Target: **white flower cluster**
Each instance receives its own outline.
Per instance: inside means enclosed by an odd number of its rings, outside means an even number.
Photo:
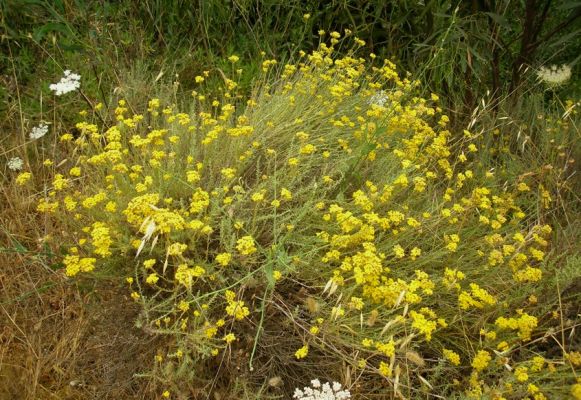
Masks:
[[[347,390],[342,390],[342,385],[337,382],[320,384],[322,383],[317,379],[311,380],[311,387],[305,387],[301,390],[296,388],[292,398],[299,400],[344,400],[351,399],[351,393]]]
[[[10,159],[7,164],[8,168],[13,171],[17,171],[22,170],[23,166],[23,161],[21,158],[17,157],[14,157]]]
[[[377,92],[369,99],[369,104],[374,104],[383,107],[386,102],[388,99],[388,97],[385,91],[382,90]]]
[[[41,124],[33,128],[31,132],[30,133],[30,139],[35,140],[41,138],[47,134],[48,132],[48,126],[45,124]]]
[[[80,86],[80,75],[73,73],[69,70],[64,70],[64,76],[58,83],[49,85],[50,90],[54,91],[57,96],[60,96],[67,93],[77,90]]]
[[[541,67],[537,72],[537,75],[539,79],[550,85],[555,86],[563,84],[571,78],[571,67],[565,64],[561,66],[553,65],[549,68],[545,67]]]

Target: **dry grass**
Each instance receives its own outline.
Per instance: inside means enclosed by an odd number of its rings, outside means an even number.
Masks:
[[[0,347],[0,399],[100,399],[147,398],[149,389],[144,381],[134,375],[142,371],[144,360],[150,360],[153,356],[152,339],[132,325],[138,311],[126,298],[126,291],[103,281],[97,287],[83,288],[68,281],[60,274],[53,273],[37,256],[21,254],[1,254],[0,261],[3,268],[0,278]]]

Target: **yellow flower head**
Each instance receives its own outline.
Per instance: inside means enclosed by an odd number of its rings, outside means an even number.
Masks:
[[[306,357],[308,355],[309,347],[308,345],[304,345],[304,346],[298,349],[295,353],[295,357],[298,359],[302,359]]]
[[[256,252],[257,250],[254,240],[252,236],[247,235],[239,239],[238,238],[236,249],[243,255],[250,255]]]

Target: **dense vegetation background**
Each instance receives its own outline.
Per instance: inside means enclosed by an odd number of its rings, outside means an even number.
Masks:
[[[193,77],[209,66],[222,67],[228,63],[224,56],[234,53],[241,55],[249,71],[257,71],[261,52],[278,59],[292,59],[300,49],[314,49],[319,41],[318,30],[337,31],[347,28],[366,41],[370,51],[393,60],[402,69],[425,81],[431,90],[445,96],[456,113],[472,110],[482,96],[489,93],[494,100],[510,94],[517,98],[526,87],[520,83],[533,81],[530,67],[578,63],[580,7],[576,1],[346,1],[183,1],[111,2],[56,1],[52,2],[9,0],[3,3],[0,16],[3,31],[1,66],[6,79],[12,75],[22,83],[37,82],[58,63],[82,60],[84,76],[98,85],[114,83],[122,70],[141,68],[153,75],[163,69],[168,80],[179,74],[182,91],[193,89]],[[567,93],[578,94],[578,83],[574,82]],[[5,96],[12,96],[7,84]]]
[[[5,327],[0,334],[0,398],[158,398],[166,384],[147,375],[142,366],[150,361],[163,340],[134,326],[141,309],[132,305],[127,288],[114,276],[105,273],[96,280],[67,280],[61,272],[64,246],[50,246],[39,240],[47,234],[59,238],[61,227],[34,213],[28,194],[13,190],[13,174],[5,166],[5,161],[18,153],[31,165],[54,150],[49,144],[40,152],[24,146],[26,133],[39,120],[53,120],[53,130],[72,131],[79,112],[102,102],[105,111],[99,116],[104,127],[115,123],[114,109],[122,97],[135,109],[146,109],[148,100],[158,96],[186,109],[199,76],[211,70],[205,89],[217,97],[224,92],[222,76],[234,73],[229,55],[240,56],[239,96],[255,94],[264,59],[277,59],[281,65],[298,59],[301,50],[311,52],[322,42],[319,30],[343,32],[346,28],[365,41],[365,50],[393,61],[402,77],[408,74],[421,82],[421,95],[439,94],[444,111],[450,118],[450,130],[460,137],[465,129],[479,132],[489,150],[480,162],[490,168],[502,171],[507,181],[552,164],[541,181],[554,197],[551,207],[538,218],[554,227],[551,271],[557,271],[540,291],[546,295],[546,304],[561,309],[561,319],[543,328],[558,340],[544,340],[545,351],[566,360],[565,353],[578,351],[580,266],[579,249],[579,195],[581,187],[575,160],[580,157],[578,105],[580,94],[581,3],[572,0],[390,1],[167,0],[152,1],[7,0],[0,2],[0,172],[3,184],[0,225],[0,259],[5,267],[0,273],[1,325]],[[267,382],[258,393],[255,378],[233,380],[215,381],[214,398],[266,398],[277,395],[278,382]],[[54,82],[66,68],[82,75],[82,99],[51,105],[47,82]],[[563,85],[545,85],[536,75],[541,67],[567,64],[572,69],[572,78]],[[557,120],[573,118],[565,132]],[[551,142],[546,135],[550,131],[558,133]],[[566,384],[574,384],[575,369]],[[565,391],[555,396],[571,394],[568,385]]]

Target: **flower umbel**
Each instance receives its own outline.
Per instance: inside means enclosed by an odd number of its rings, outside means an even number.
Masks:
[[[32,128],[32,130],[30,133],[30,139],[35,140],[41,138],[47,134],[48,132],[48,126],[42,123],[37,126]]]
[[[8,168],[13,171],[18,171],[22,169],[24,164],[22,159],[19,157],[14,157],[10,159],[7,164]]]
[[[59,82],[55,84],[51,84],[49,87],[50,90],[55,92],[55,95],[60,96],[76,90],[80,88],[80,75],[73,73],[69,70],[65,70],[64,75]]]
[[[551,86],[557,86],[562,84],[568,81],[571,77],[571,67],[566,64],[559,66],[553,65],[549,68],[542,66],[537,72],[537,77],[542,81]]]
[[[351,398],[351,393],[347,390],[342,390],[342,385],[336,381],[332,383],[328,382],[323,384],[317,379],[311,380],[311,386],[302,389],[296,388],[292,398],[299,400],[346,400]]]

